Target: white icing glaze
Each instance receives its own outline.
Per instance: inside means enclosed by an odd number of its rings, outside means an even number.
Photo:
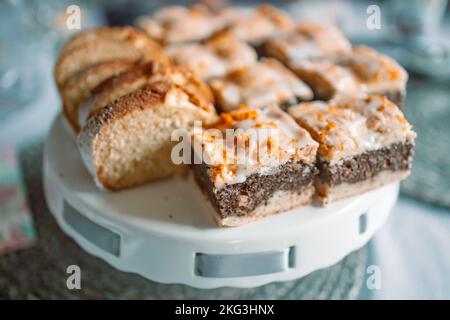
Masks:
[[[351,52],[335,57],[335,62],[340,65],[350,69],[364,86],[364,91],[368,93],[379,93],[387,91],[400,91],[404,93],[408,76],[406,71],[396,62],[391,58],[385,55],[383,55],[368,47],[364,46],[357,46]]]
[[[255,63],[257,59],[257,55],[253,48],[228,33],[224,32],[206,41],[204,45],[198,44],[185,44],[169,46],[165,49],[168,54],[176,63],[185,65],[195,72],[200,78],[206,80],[215,77],[222,76],[239,68]]]
[[[288,15],[281,11],[269,5],[262,5],[255,9],[243,7],[234,7],[225,9],[219,14],[224,23],[231,32],[239,38],[245,41],[257,44],[266,39],[273,37],[290,30],[294,27],[294,23]]]
[[[290,160],[301,160],[310,164],[314,162],[318,145],[311,137],[307,131],[297,125],[295,121],[277,107],[270,106],[260,109],[241,108],[232,112],[221,114],[221,118],[213,127],[194,130],[192,134],[193,147],[197,158],[210,166],[209,173],[216,188],[220,188],[227,184],[243,183],[249,175],[256,173],[261,175],[274,173],[283,164]]]
[[[364,99],[358,99],[353,105],[353,109],[367,118],[366,123],[369,129],[380,134],[380,141],[381,145],[387,145],[399,141],[403,141],[409,139],[413,139],[416,137],[416,133],[412,131],[412,127],[408,122],[399,108],[385,97],[377,95],[371,95]],[[349,102],[343,101],[344,105]]]
[[[308,59],[329,57],[351,51],[351,45],[342,33],[336,28],[332,26],[326,26],[313,23],[303,23],[298,25],[295,30],[280,37],[271,39],[267,44],[267,48],[270,54],[286,63],[299,63]]]
[[[280,63],[273,59],[264,59],[262,61],[238,70],[221,79],[212,80],[210,84],[217,97],[225,111],[230,111],[236,109],[242,104],[256,108],[260,108],[271,104],[275,104],[287,101],[291,101],[295,102],[298,97],[304,100],[310,100],[313,96],[311,89]]]
[[[156,12],[150,17],[140,17],[137,21],[137,25],[143,29],[153,37],[162,41],[168,44],[199,40],[205,39],[223,27],[223,22],[219,17],[211,12],[205,7],[197,5],[189,8],[178,6],[168,6]]]
[[[227,69],[226,63],[215,55],[213,51],[206,47],[198,44],[182,44],[180,45],[175,45],[167,47],[166,50],[167,54],[179,65],[184,65],[193,71],[202,79],[209,79],[209,78],[222,75],[226,73]]]
[[[294,62],[290,64],[291,69],[295,71],[300,78],[313,78],[322,79],[319,81],[314,81],[316,85],[320,85],[324,80],[334,91],[334,97],[354,97],[361,96],[362,92],[362,87],[360,83],[349,70],[325,60],[311,59],[313,60],[306,60]],[[316,90],[318,88],[312,88]]]
[[[217,34],[207,40],[204,44],[210,49],[227,64],[227,72],[230,72],[239,68],[255,63],[257,60],[257,54],[255,50],[249,45],[243,41],[239,39],[231,33],[227,31],[225,31]]]
[[[398,107],[386,98],[381,96],[373,95],[363,99],[349,99],[335,100],[328,103],[320,102],[302,103],[289,109],[289,114],[308,130],[314,138],[320,145],[318,154],[323,159],[331,161],[339,161],[340,159],[356,155],[368,150],[375,150],[396,142],[403,142],[415,139],[415,134],[407,121]]]

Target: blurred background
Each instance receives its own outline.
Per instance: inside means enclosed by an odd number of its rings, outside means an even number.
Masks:
[[[346,276],[361,287],[344,297],[381,299],[390,298],[450,298],[450,8],[447,0],[377,1],[324,0],[314,1],[298,0],[294,1],[263,1],[287,10],[296,21],[313,21],[337,25],[349,38],[353,44],[366,44],[397,59],[410,73],[407,93],[406,114],[418,134],[416,151],[412,175],[403,183],[401,196],[389,220],[365,249],[366,254],[358,256],[359,264],[379,266],[382,273],[382,289],[370,291],[364,284],[366,273],[361,271],[358,280],[353,272]],[[38,216],[45,206],[40,189],[41,146],[52,121],[60,110],[60,103],[52,77],[54,61],[60,47],[69,36],[79,30],[69,30],[66,24],[67,16],[75,10],[73,4],[80,8],[82,29],[104,24],[115,25],[132,24],[137,16],[150,13],[163,6],[175,4],[186,5],[201,2],[215,10],[230,5],[254,6],[258,1],[205,0],[201,1],[137,1],[112,0],[108,1],[54,0],[43,1],[3,0],[0,4],[0,298],[23,297],[63,297],[49,286],[46,294],[27,292],[28,288],[34,288],[30,277],[17,271],[17,266],[26,264],[26,259],[43,259],[35,271],[52,263],[47,250],[41,248],[30,252],[44,239],[51,241],[40,226],[46,220]],[[368,17],[379,9],[381,21],[378,29],[367,26]],[[275,292],[267,297],[277,298],[287,297]],[[305,296],[294,292],[289,298],[299,298]],[[203,297],[191,292],[189,297]],[[165,291],[164,287],[158,287],[159,292]],[[333,286],[340,286],[337,280]]]

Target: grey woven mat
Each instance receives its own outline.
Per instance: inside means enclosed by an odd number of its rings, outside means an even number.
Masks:
[[[438,83],[424,80],[410,79],[408,86],[406,108],[406,113],[408,120],[412,123],[417,134],[416,144],[416,148],[411,176],[402,184],[402,192],[427,202],[447,207],[450,207],[450,98],[449,83]]]
[[[149,281],[137,275],[118,271],[101,260],[86,253],[71,239],[61,231],[47,208],[42,192],[41,183],[42,148],[40,143],[31,146],[21,153],[21,160],[30,203],[37,231],[38,241],[35,247],[27,250],[17,251],[0,257],[0,299],[30,298],[57,299],[351,299],[356,298],[365,278],[365,269],[367,258],[367,248],[356,251],[332,267],[317,271],[299,280],[269,284],[261,287],[248,289],[225,288],[206,290],[195,289],[184,285],[165,285]],[[81,268],[81,290],[68,290],[66,286],[66,267],[74,263]]]

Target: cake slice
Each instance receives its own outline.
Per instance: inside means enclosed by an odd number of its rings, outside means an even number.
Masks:
[[[329,100],[335,98],[360,96],[362,89],[360,83],[352,71],[333,62],[333,59],[347,53],[351,52],[352,48],[351,44],[339,30],[332,26],[327,26],[315,23],[301,23],[293,31],[267,41],[264,46],[264,54],[277,59],[282,62],[292,70],[296,75],[310,86],[313,90],[315,99],[322,100]]]
[[[242,108],[228,113],[222,113],[219,121],[212,125],[201,128],[194,128],[192,135],[193,160],[191,165],[194,178],[202,191],[207,197],[214,217],[219,226],[237,226],[309,203],[314,192],[313,182],[316,171],[314,164],[318,145],[305,130],[298,126],[292,118],[275,106],[270,106],[259,109]]]
[[[403,110],[406,91],[406,85],[408,78],[407,72],[395,61],[391,58],[385,55],[379,53],[373,49],[365,46],[357,46],[351,51],[345,53],[334,58],[334,62],[352,71],[362,85],[362,91],[368,94],[376,94],[383,95],[387,97]]]
[[[289,64],[290,69],[301,79],[310,86],[314,93],[315,100],[328,100],[345,97],[357,97],[363,95],[361,85],[358,80],[351,71],[327,60],[316,59],[294,62]]]
[[[237,70],[222,78],[214,79],[209,83],[215,95],[219,106],[222,111],[231,111],[236,109],[241,105],[246,105],[258,108],[274,104],[279,106],[284,109],[291,105],[299,103],[301,101],[307,101],[312,99],[313,93],[311,89],[293,73],[279,62],[273,59],[268,58],[246,67]]]
[[[214,97],[209,87],[201,81],[190,71],[185,68],[180,67],[163,65],[156,62],[146,62],[148,63],[137,64],[126,71],[108,79],[101,83],[93,90],[91,95],[80,106],[78,114],[78,123],[82,126],[86,123],[87,119],[92,116],[108,104],[121,97],[152,83],[164,80],[183,87],[186,91],[202,100],[202,104],[210,104],[214,103]]]
[[[272,38],[265,43],[263,51],[266,56],[274,57],[287,65],[302,62],[305,60],[327,58],[350,52],[351,50],[351,44],[339,30],[332,26],[327,26],[314,23],[301,23],[293,31],[277,37]]]
[[[116,59],[118,60],[111,60],[96,64],[88,68],[74,76],[72,78],[62,90],[61,93],[63,104],[64,113],[75,132],[79,132],[78,120],[77,122],[78,110],[81,102],[89,97],[93,89],[102,82],[109,78],[119,74],[132,67],[136,63],[131,60]]]
[[[95,28],[87,29],[78,32],[71,37],[63,46],[60,53],[61,55],[78,47],[88,44],[94,43],[100,39],[104,40],[113,41],[126,41],[135,40],[140,41],[142,38],[142,33],[131,27],[116,27],[103,26]]]
[[[263,4],[256,8],[234,7],[225,9],[219,13],[220,18],[222,19],[226,28],[239,38],[257,47],[264,43],[267,39],[276,37],[294,28],[294,24],[291,18],[284,12],[266,4]]]
[[[195,5],[189,8],[178,6],[168,6],[157,11],[152,15],[139,17],[136,22],[137,26],[145,31],[152,37],[158,40],[165,45],[177,43],[197,41],[205,39],[223,27],[223,21],[206,7],[199,5]]]
[[[289,109],[289,114],[303,127],[308,130],[314,139],[320,143],[317,155],[317,166],[320,172],[316,179],[316,195],[321,204],[325,204],[341,199],[357,195],[405,178],[410,174],[414,145],[414,140],[416,135],[398,107],[385,97],[374,95],[363,99],[352,99],[340,101],[303,103]]]
[[[224,31],[216,34],[201,44],[197,43],[181,44],[173,45],[166,48],[167,53],[178,65],[182,65],[187,67],[194,71],[201,79],[206,80],[224,75],[235,70],[255,63],[257,59],[257,55],[254,49],[242,40],[240,40],[228,32]]]
[[[87,68],[102,62],[120,59],[135,61],[155,60],[169,65],[170,61],[160,45],[153,40],[144,33],[128,27],[122,28],[112,28],[109,30],[105,27],[98,29],[92,29],[82,32],[81,35],[76,35],[68,41],[61,53],[56,64],[54,73],[56,82],[59,89],[62,90],[70,79]]]
[[[119,190],[135,186],[173,174],[179,168],[171,160],[171,135],[174,129],[188,129],[196,119],[207,123],[216,120],[216,114],[212,104],[205,104],[202,99],[171,82],[161,81],[146,86],[121,97],[100,110],[88,120],[78,136],[78,143],[83,162],[100,188],[112,190]]]

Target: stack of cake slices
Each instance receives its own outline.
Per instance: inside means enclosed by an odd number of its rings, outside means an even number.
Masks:
[[[64,115],[71,129],[75,133],[83,162],[98,186],[103,189],[117,191],[175,175],[185,176],[187,170],[202,192],[219,226],[236,226],[307,204],[323,205],[360,194],[407,177],[411,168],[415,134],[403,114],[406,83],[408,78],[406,71],[392,59],[365,46],[353,46],[336,27],[307,22],[294,23],[287,14],[269,5],[262,5],[256,8],[229,8],[213,12],[202,6],[184,7],[170,6],[136,20],[136,27],[105,27],[83,31],[72,37],[62,49],[55,68],[55,79],[61,95]],[[172,158],[177,141],[172,141],[174,132],[185,132],[188,142],[189,155],[182,164]]]

